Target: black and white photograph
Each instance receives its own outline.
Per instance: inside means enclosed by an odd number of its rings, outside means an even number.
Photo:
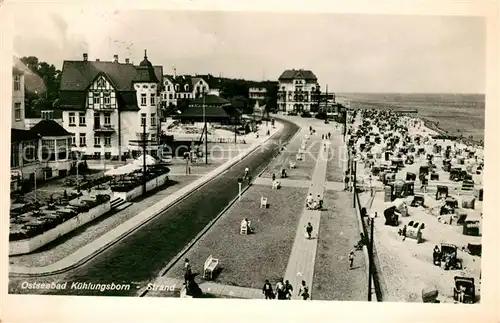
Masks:
[[[482,302],[483,227],[491,226],[483,194],[489,167],[499,162],[486,157],[486,141],[488,18],[477,15],[370,14],[331,12],[190,10],[115,8],[76,6],[26,6],[12,17],[12,54],[3,74],[12,77],[3,84],[5,118],[10,120],[10,146],[1,151],[10,153],[9,231],[3,232],[8,248],[8,295],[81,296],[157,299],[224,299],[228,308],[233,300],[292,300],[291,309],[307,301],[333,301],[427,303],[479,306]],[[487,202],[495,192],[487,192]]]

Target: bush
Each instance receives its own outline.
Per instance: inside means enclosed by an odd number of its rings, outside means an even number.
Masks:
[[[323,111],[319,112],[318,112],[315,117],[318,119],[322,120],[326,120],[327,118],[327,113]]]
[[[305,111],[301,113],[301,117],[306,118],[311,118],[312,116],[310,112],[306,111]]]

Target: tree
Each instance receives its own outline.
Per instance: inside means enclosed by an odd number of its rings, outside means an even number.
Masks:
[[[25,101],[26,105],[26,114],[34,117],[35,116],[39,115],[41,110],[51,110],[59,106],[58,102],[61,79],[61,71],[57,69],[54,65],[46,62],[41,62],[36,56],[28,56],[20,59],[30,71],[34,73],[34,77],[38,76],[43,82],[43,90],[39,91],[30,86],[30,76],[26,74],[25,81],[25,93],[26,97]]]

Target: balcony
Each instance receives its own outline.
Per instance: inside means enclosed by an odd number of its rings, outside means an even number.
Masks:
[[[115,132],[114,126],[110,124],[108,125],[101,125],[97,124],[95,125],[94,126],[94,132],[109,133]]]
[[[111,112],[115,111],[115,107],[110,104],[98,104],[94,105],[94,110],[104,112]]]

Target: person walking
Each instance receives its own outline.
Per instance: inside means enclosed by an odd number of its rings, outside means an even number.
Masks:
[[[323,206],[323,200],[319,194],[317,196],[318,206],[318,210],[322,210]]]
[[[276,289],[277,299],[280,300],[286,299],[286,295],[285,286],[283,282],[283,278],[281,278],[276,285]]]
[[[275,298],[275,297],[272,286],[269,281],[270,280],[266,279],[262,290],[266,300],[270,300]]]
[[[285,291],[285,293],[286,299],[291,300],[293,289],[292,285],[290,284],[289,280],[286,280],[284,285]]]
[[[276,180],[276,176],[274,172],[272,175],[272,181],[274,182]]]
[[[312,224],[309,221],[306,227],[306,230],[307,238],[310,239],[312,238],[312,234],[313,228]]]
[[[299,287],[298,294],[296,295],[301,296],[304,291],[304,289],[307,289],[305,280],[303,280],[302,279],[301,284]]]
[[[191,265],[190,264],[189,259],[186,258],[185,260],[184,267],[184,278],[185,282],[184,282],[187,286],[188,281],[191,279],[192,273]]]
[[[352,269],[354,260],[354,251],[350,251],[349,256],[349,269]]]
[[[249,174],[249,169],[247,166],[245,169],[245,176],[243,177],[247,178]]]
[[[407,233],[407,227],[405,224],[402,230],[402,241],[405,241]]]
[[[326,139],[324,138],[324,134],[322,134],[322,140]]]

